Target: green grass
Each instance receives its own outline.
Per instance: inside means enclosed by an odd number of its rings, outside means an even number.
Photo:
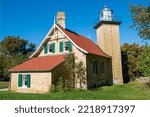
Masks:
[[[7,88],[8,88],[9,84],[9,82],[6,82],[0,81],[0,89]]]
[[[65,92],[61,92],[42,94],[31,94],[19,93],[8,91],[0,91],[0,99],[3,100],[150,100],[150,88],[149,88],[145,86],[141,83],[128,83],[130,84],[121,85],[107,86],[96,89],[93,91],[85,90],[87,91],[81,91],[77,90]]]

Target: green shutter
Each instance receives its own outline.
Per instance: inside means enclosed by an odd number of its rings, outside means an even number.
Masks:
[[[60,52],[63,52],[63,42],[60,42]]]
[[[52,43],[52,53],[55,53],[55,43]]]
[[[69,51],[72,51],[72,45],[71,41],[68,41]]]
[[[30,74],[27,74],[27,86],[29,89],[30,85]]]
[[[19,74],[18,77],[18,87],[22,87],[22,74]]]
[[[46,43],[44,46],[44,54],[47,54],[48,50],[47,45]]]

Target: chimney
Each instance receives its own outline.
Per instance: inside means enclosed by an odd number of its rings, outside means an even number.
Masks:
[[[56,23],[63,27],[64,29],[65,27],[65,12],[57,12],[57,19]]]

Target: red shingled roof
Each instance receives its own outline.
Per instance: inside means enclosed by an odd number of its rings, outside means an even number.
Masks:
[[[88,53],[97,55],[105,57],[112,58],[110,56],[106,54],[93,42],[89,39],[83,36],[69,30],[65,29],[64,28],[57,24],[57,25],[70,39],[77,45],[81,48],[88,52]]]
[[[51,70],[58,65],[64,61],[64,56],[66,55],[58,55],[56,56],[51,56],[37,57],[30,59],[25,62],[10,69],[9,71],[13,72],[18,71],[49,71]]]

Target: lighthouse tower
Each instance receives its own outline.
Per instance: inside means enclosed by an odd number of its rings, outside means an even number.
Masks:
[[[94,25],[95,30],[96,28],[97,42],[98,46],[107,54],[111,56],[112,58],[112,68],[113,78],[113,82],[117,84],[123,83],[122,72],[121,56],[120,39],[120,34],[119,27],[121,23],[122,22],[114,18],[113,13],[112,9],[111,11],[106,5],[103,10],[100,13],[99,21]]]

